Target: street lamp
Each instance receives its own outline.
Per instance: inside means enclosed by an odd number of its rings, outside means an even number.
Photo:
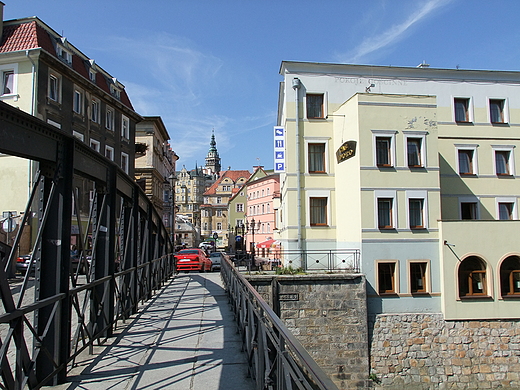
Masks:
[[[245,235],[244,237],[245,228],[244,224],[241,222],[237,222],[236,226],[235,227],[235,232],[236,236],[240,236],[241,237],[240,250],[244,250],[245,248]],[[235,252],[237,252],[237,242],[235,237]]]
[[[257,225],[254,218],[250,221],[248,228],[248,231],[251,231],[252,235],[251,251],[251,262],[254,266],[255,262],[255,238],[254,240],[255,231],[260,229],[261,223],[259,220]],[[246,224],[247,226],[247,221]]]

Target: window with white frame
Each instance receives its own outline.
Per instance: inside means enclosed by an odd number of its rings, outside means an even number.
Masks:
[[[387,168],[395,166],[395,131],[379,131],[373,130],[373,139],[374,161],[374,165],[381,168]]]
[[[516,205],[517,203],[517,197],[496,197],[496,215],[497,215],[496,219],[501,220],[518,220],[517,209]]]
[[[17,79],[16,74],[17,69],[13,67],[9,66],[8,68],[0,67],[0,69],[2,72],[2,95],[15,95],[17,88]]]
[[[425,151],[426,139],[426,132],[404,132],[405,136],[406,144],[406,156],[407,166],[411,168],[424,167],[426,166],[426,155]]]
[[[48,98],[56,102],[60,102],[61,100],[61,77],[58,73],[52,72],[49,74],[48,85]]]
[[[466,97],[456,97],[453,102],[454,106],[454,121],[458,123],[467,123],[473,121],[473,115],[472,108],[471,99]]]
[[[492,145],[492,148],[494,156],[494,173],[498,176],[514,176],[515,172],[514,165],[514,160],[513,156],[514,146],[502,145]]]
[[[217,197],[216,199],[216,203],[219,204],[223,203],[222,202],[222,197]]]
[[[308,142],[307,145],[308,173],[326,173],[326,143],[322,142]]]
[[[221,210],[217,210],[216,212],[216,216],[218,217],[222,217],[223,215],[223,211]]]
[[[110,146],[106,145],[108,146],[105,146],[105,157],[106,157],[111,160],[114,161],[114,148]]]
[[[77,131],[73,131],[73,136],[78,139],[82,141],[84,141],[84,135],[81,133]]]
[[[126,153],[122,152],[121,155],[121,169],[127,173],[128,175],[129,169],[129,155]]]
[[[72,53],[67,50],[63,47],[59,45],[57,45],[57,53],[58,57],[68,64],[71,65],[72,63]]]
[[[330,205],[329,199],[330,197],[330,192],[325,190],[307,190],[308,210],[308,224],[311,226],[329,226],[331,222],[329,221],[330,209],[329,211]]]
[[[479,206],[479,201],[477,197],[459,197],[459,216],[461,220],[475,220],[479,219],[480,215]]]
[[[236,206],[236,211],[239,212],[243,212],[244,210],[244,204],[242,203],[237,203]]]
[[[97,99],[93,98],[91,102],[91,121],[96,123],[100,123],[100,101]]]
[[[306,93],[306,117],[309,119],[323,119],[326,117],[326,113],[325,94],[321,93]]]
[[[82,114],[83,110],[83,92],[80,88],[76,88],[74,89],[73,102],[73,111],[78,114]]]
[[[427,191],[407,191],[406,195],[408,207],[408,227],[411,229],[425,229],[428,227],[427,218]]]
[[[90,139],[90,147],[94,150],[98,152],[100,152],[100,142],[94,139]]]
[[[115,113],[113,108],[107,106],[106,111],[106,120],[105,125],[106,129],[114,131],[114,127]]]
[[[129,118],[123,115],[122,117],[121,128],[121,137],[124,139],[129,139]]]
[[[388,229],[396,229],[397,225],[396,214],[396,191],[390,190],[382,190],[380,191],[375,191],[375,206],[376,214],[375,212],[376,219],[375,226],[379,229],[383,230]]]
[[[489,108],[490,122],[494,124],[502,124],[508,122],[506,106],[506,99],[489,99]]]
[[[456,151],[457,171],[461,176],[466,175],[478,175],[478,156],[477,151],[478,145],[455,145]]]
[[[222,224],[221,222],[217,222],[216,227],[217,230],[222,230]]]

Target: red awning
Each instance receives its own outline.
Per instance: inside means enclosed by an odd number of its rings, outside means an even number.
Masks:
[[[278,243],[278,241],[273,239],[272,239],[256,244],[257,248],[270,248]]]

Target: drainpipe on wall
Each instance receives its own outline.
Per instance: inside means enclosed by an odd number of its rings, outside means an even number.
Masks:
[[[301,82],[299,78],[294,78],[293,81],[292,86],[295,91],[295,105],[296,103],[295,111],[296,133],[296,166],[297,188],[297,250],[301,252],[302,248],[301,207],[301,180],[300,157],[300,145],[299,122],[299,91],[301,86]]]
[[[30,56],[30,50],[26,50],[25,53],[26,57],[28,58],[32,65],[31,82],[31,103],[30,114],[35,117],[36,93],[36,86],[35,88],[36,80],[36,65],[34,61]],[[29,161],[28,186],[28,196],[30,196],[32,190],[33,184],[33,172],[34,168],[33,166],[34,162],[31,160]]]

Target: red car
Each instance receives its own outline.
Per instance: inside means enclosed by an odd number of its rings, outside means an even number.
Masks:
[[[196,248],[189,249],[185,249],[180,251],[175,255],[176,259],[177,270],[178,272],[183,271],[187,272],[192,271],[196,271],[203,272],[210,271],[212,263],[203,250]]]

